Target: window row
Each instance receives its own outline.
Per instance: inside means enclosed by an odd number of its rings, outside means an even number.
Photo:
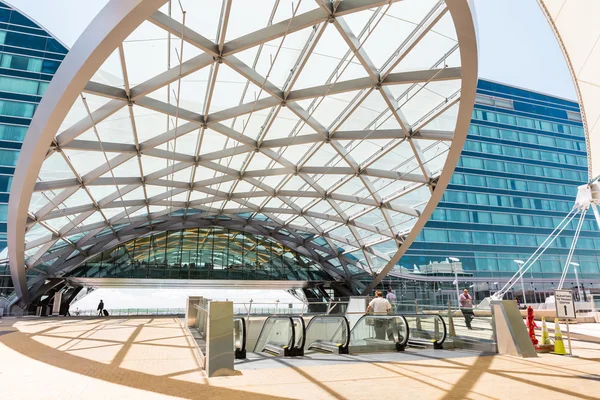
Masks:
[[[587,181],[588,175],[586,171],[577,171],[569,169],[565,169],[548,167],[544,167],[536,165],[523,164],[493,160],[462,156],[457,164],[460,167],[470,168],[480,170],[502,172],[524,175],[536,176],[545,178],[549,178],[570,180],[576,182],[583,182]]]
[[[535,134],[511,130],[494,128],[485,126],[471,125],[470,127],[469,134],[474,135],[518,142],[559,148],[571,150],[587,151],[585,140],[572,140],[548,136],[541,134]],[[538,160],[542,158],[534,158]]]
[[[553,183],[547,183],[495,177],[457,173],[454,173],[451,179],[451,184],[455,184],[479,187],[483,187],[495,189],[525,191],[559,195],[570,195],[575,196],[577,193],[577,187],[573,185],[565,185]]]
[[[501,213],[447,209],[437,208],[432,215],[430,221],[441,221],[499,225],[546,228],[553,229],[559,225],[563,219],[562,217],[551,217],[543,215],[536,216],[505,213]],[[584,230],[597,231],[597,224],[592,220],[585,220],[582,229]],[[575,230],[578,223],[578,219],[573,219],[570,223],[567,229]]]
[[[60,65],[60,61],[50,60],[44,60],[39,58],[13,55],[5,53],[1,55],[0,63],[0,67],[5,68],[38,73],[55,74]]]
[[[36,104],[22,102],[18,102],[5,100],[0,100],[0,115],[11,116],[19,117],[32,118],[36,108]]]
[[[426,242],[449,243],[458,243],[488,245],[538,247],[547,240],[547,236],[542,235],[484,232],[479,231],[475,232],[464,230],[449,230],[424,228],[417,238],[417,240]],[[580,237],[575,248],[584,249],[600,249],[600,240]],[[572,238],[560,236],[549,247],[556,248],[562,248],[569,249],[572,243]]]
[[[476,193],[452,190],[446,190],[443,195],[442,201],[464,205],[475,205],[518,208],[535,210],[548,211],[569,212],[573,206],[573,202],[570,201],[548,200],[492,194],[482,193]]]
[[[42,96],[45,92],[50,82],[32,80],[28,79],[24,79],[2,76],[0,76],[0,91],[15,93],[27,94],[34,95]]]
[[[500,113],[484,110],[479,110],[475,109],[473,112],[472,118],[478,120],[493,122],[520,127],[558,133],[575,135],[583,137],[584,135],[583,127],[579,126],[555,123],[547,121],[523,117],[508,114]]]
[[[0,124],[0,140],[23,142],[28,128],[27,126],[10,125]]]
[[[59,53],[64,54],[66,53],[66,49],[56,40],[52,38],[12,31],[0,30],[0,44],[29,49]]]

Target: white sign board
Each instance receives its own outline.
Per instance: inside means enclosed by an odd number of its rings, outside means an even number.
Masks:
[[[557,318],[576,318],[574,302],[572,292],[569,290],[555,290],[555,302],[556,308]]]

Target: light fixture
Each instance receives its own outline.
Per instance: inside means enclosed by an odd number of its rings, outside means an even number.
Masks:
[[[524,264],[525,262],[521,260],[513,260],[515,263],[520,264]]]
[[[570,264],[576,267],[578,267],[581,265],[579,264],[574,262],[570,262]]]
[[[454,257],[449,257],[449,260],[455,262],[460,262],[460,260],[458,258]]]

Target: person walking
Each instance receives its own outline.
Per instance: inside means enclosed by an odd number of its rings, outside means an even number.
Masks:
[[[386,300],[391,304],[392,308],[392,310],[396,311],[396,306],[397,298],[391,287],[387,289],[389,290],[388,291],[386,296]]]
[[[366,314],[372,311],[374,315],[387,315],[392,308],[391,304],[387,299],[383,298],[383,293],[380,291],[376,291],[376,296],[369,304],[366,310]],[[376,339],[385,340],[387,327],[387,319],[379,318],[375,318],[374,329],[375,329]]]
[[[474,318],[473,307],[473,300],[471,295],[469,294],[468,289],[465,288],[459,298],[460,308],[466,323],[467,328],[471,330],[471,322]]]
[[[103,300],[100,300],[100,302],[97,308],[98,314],[100,316],[104,315],[103,314],[104,306]]]

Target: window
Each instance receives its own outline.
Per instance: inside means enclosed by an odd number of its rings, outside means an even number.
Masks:
[[[0,100],[0,114],[4,115],[20,117],[32,118],[35,110],[35,106],[34,104]]]
[[[486,182],[485,177],[477,175],[465,175],[465,177],[466,185],[473,186],[485,187],[486,186]]]
[[[514,109],[513,101],[512,100],[497,98],[495,98],[495,105],[498,107],[506,108],[510,109]]]
[[[0,44],[4,44],[6,39],[6,36],[7,32],[3,30],[0,30]]]
[[[3,222],[7,221],[8,209],[8,204],[0,204],[0,221],[4,221]]]
[[[510,163],[505,163],[505,167],[507,172],[511,173],[520,174],[524,174],[524,168],[522,164]]]
[[[6,45],[24,48],[28,49],[32,49],[45,50],[47,38],[39,36],[37,36],[21,33],[11,31],[6,33],[6,37],[4,43]]]
[[[452,230],[448,232],[449,234],[449,241],[452,243],[472,243],[471,236],[471,232],[467,231]]]
[[[502,146],[496,144],[492,144],[482,143],[482,152],[484,153],[502,155]]]
[[[488,187],[499,189],[507,189],[507,183],[505,179],[492,177],[487,177]]]
[[[494,160],[485,160],[485,166],[486,170],[499,171],[503,172],[504,170],[504,166],[502,162]]]
[[[491,219],[491,214],[486,212],[477,212],[477,214],[478,222],[484,224],[491,224],[492,220]]]
[[[517,122],[517,126],[522,127],[530,128],[534,128],[534,123],[532,119],[520,117],[516,117]]]
[[[447,217],[448,221],[465,222],[469,222],[469,216],[467,211],[455,210],[447,209],[446,212]]]
[[[424,235],[424,240],[428,242],[448,242],[448,236],[447,231],[443,230],[429,229],[423,229]]]
[[[4,175],[0,175],[0,192],[4,192],[7,193],[11,190],[10,189],[12,182],[12,176]]]
[[[477,169],[483,169],[484,164],[482,159],[467,157],[462,157],[462,162],[464,167],[468,168]]]
[[[491,213],[492,221],[494,224],[507,225],[512,225],[512,218],[510,214],[507,214]]]
[[[18,151],[0,149],[0,165],[7,166],[16,166],[16,164],[19,153]]]
[[[3,54],[1,61],[1,67],[5,68],[21,70],[33,72],[41,72],[43,60],[41,59],[7,54]]]
[[[531,192],[545,193],[546,191],[545,185],[541,183],[535,182],[530,182],[532,181],[528,182],[527,183],[528,190],[533,191]]]
[[[472,235],[473,243],[480,244],[487,244],[491,245],[495,243],[494,238],[494,234],[490,232],[477,232],[476,234]]]
[[[58,61],[44,60],[42,66],[42,72],[48,74],[55,74],[60,64]]]
[[[445,210],[437,208],[433,213],[431,217],[431,220],[440,221],[445,221],[446,219],[446,215]]]
[[[497,244],[504,245],[516,245],[516,239],[514,234],[502,233],[494,233],[494,237]]]
[[[6,125],[0,124],[0,140],[15,141],[22,142],[24,139],[28,128],[24,126]]]
[[[521,158],[521,153],[520,148],[509,146],[505,146],[504,148],[503,146],[503,151],[504,155],[508,156],[517,157]]]
[[[38,94],[39,82],[34,80],[22,79],[0,76],[0,91],[12,92],[13,93],[34,94]]]
[[[510,115],[503,114],[499,114],[497,115],[498,121],[499,123],[511,125],[515,125],[516,123],[516,119],[514,116]]]

